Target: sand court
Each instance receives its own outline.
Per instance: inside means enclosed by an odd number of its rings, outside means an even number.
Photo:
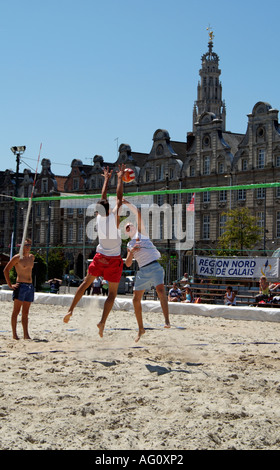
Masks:
[[[263,312],[265,321],[260,320],[261,311],[252,307],[243,319],[226,317],[232,310],[232,316],[241,315],[241,309],[232,307],[222,317],[222,312],[201,312],[188,306],[183,315],[178,308],[170,313],[171,329],[165,329],[162,315],[157,302],[143,304],[143,315],[146,332],[138,343],[134,341],[137,331],[136,319],[126,299],[118,299],[108,318],[103,338],[99,338],[97,326],[103,306],[101,297],[93,302],[85,299],[74,311],[74,316],[67,325],[62,321],[72,297],[53,295],[52,305],[45,296],[36,299],[30,310],[29,329],[32,340],[12,340],[10,322],[12,303],[1,290],[0,329],[0,417],[0,449],[69,450],[143,450],[248,449],[278,449],[280,444],[279,420],[280,416],[280,328],[277,312]],[[21,324],[17,334],[22,338]]]

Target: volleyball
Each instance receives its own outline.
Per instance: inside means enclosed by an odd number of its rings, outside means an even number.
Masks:
[[[128,183],[132,182],[135,178],[135,172],[130,168],[126,168],[124,171],[123,178],[122,178],[124,182]]]

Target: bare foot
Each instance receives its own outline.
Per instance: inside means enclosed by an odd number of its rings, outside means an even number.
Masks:
[[[143,334],[145,334],[145,329],[143,328],[144,329],[139,329],[138,334],[135,340],[135,342],[138,342]]]
[[[19,340],[19,338],[16,333],[14,336],[13,334],[13,339],[18,340]]]
[[[101,323],[97,324],[97,326],[99,329],[99,336],[102,338],[103,337],[103,333],[105,325],[104,324],[100,322]]]
[[[66,323],[68,323],[70,319],[70,318],[72,315],[72,313],[68,313],[64,318],[63,322],[64,321]]]
[[[165,328],[171,328],[171,327],[170,323],[166,323],[164,327]]]
[[[24,336],[24,340],[31,340],[30,336],[28,335],[26,336]]]

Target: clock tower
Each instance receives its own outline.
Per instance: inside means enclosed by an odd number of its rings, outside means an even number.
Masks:
[[[226,114],[225,103],[222,99],[222,85],[219,78],[220,78],[221,71],[219,68],[219,57],[213,50],[213,39],[214,37],[212,29],[209,33],[208,51],[202,57],[202,67],[199,72],[200,78],[197,89],[197,100],[195,101],[193,113],[193,131],[195,127],[195,123],[199,120],[199,117],[205,112],[213,113],[217,118],[222,120],[222,130],[225,130],[226,124]]]

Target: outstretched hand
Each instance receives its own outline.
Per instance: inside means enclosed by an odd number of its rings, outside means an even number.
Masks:
[[[123,177],[125,168],[126,168],[126,165],[125,164],[121,164],[120,166],[119,164],[119,171],[117,172],[117,176],[121,178]]]
[[[105,179],[108,178],[106,179],[110,179],[112,175],[113,171],[114,170],[110,170],[108,166],[106,167],[103,168],[103,173],[102,177],[103,175]]]

